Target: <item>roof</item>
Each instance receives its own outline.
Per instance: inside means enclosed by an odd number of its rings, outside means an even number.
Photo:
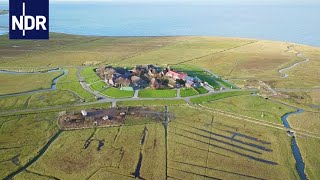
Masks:
[[[166,72],[174,76],[179,76],[180,74],[176,72],[169,70],[171,71]]]
[[[185,73],[181,73],[177,76],[181,79],[183,79],[188,75]]]

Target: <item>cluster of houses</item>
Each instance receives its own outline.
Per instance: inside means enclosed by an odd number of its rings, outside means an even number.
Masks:
[[[104,79],[105,83],[113,87],[117,87],[123,90],[128,91],[132,91],[136,89],[141,89],[149,87],[149,88],[158,89],[174,88],[187,87],[187,88],[203,86],[203,82],[199,78],[190,76],[186,73],[174,71],[170,67],[160,68],[153,65],[138,65],[132,69],[126,68],[114,68],[110,66],[108,67],[101,67],[96,71],[102,79]]]

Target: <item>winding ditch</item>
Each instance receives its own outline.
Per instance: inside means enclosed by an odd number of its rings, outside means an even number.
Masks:
[[[304,112],[304,110],[300,109],[296,110],[298,111],[291,112],[286,114],[281,118],[283,122],[284,126],[284,127],[288,129],[288,136],[289,134],[292,138],[291,137],[292,143],[291,143],[293,155],[295,159],[296,163],[296,168],[298,172],[299,176],[301,180],[307,180],[307,177],[305,173],[305,165],[299,148],[297,144],[296,139],[293,132],[290,130],[291,128],[289,123],[287,119],[290,116],[296,114],[300,114]]]
[[[3,179],[9,180],[13,179],[15,176],[24,171],[39,159],[46,151],[49,147],[60,135],[63,131],[61,130],[59,130],[56,134],[52,136],[48,142],[46,143],[34,158],[33,158],[23,166],[19,168],[19,169],[14,172],[10,174],[5,178]]]
[[[21,95],[32,94],[42,92],[53,91],[57,90],[57,82],[63,77],[67,74],[67,70],[56,69],[52,69],[52,70],[37,72],[20,72],[4,70],[0,70],[0,74],[12,74],[17,75],[34,74],[40,74],[56,72],[62,72],[62,74],[54,78],[52,81],[51,87],[46,89],[37,90],[27,91],[28,92],[14,93],[10,94],[0,95],[0,97],[11,96]]]

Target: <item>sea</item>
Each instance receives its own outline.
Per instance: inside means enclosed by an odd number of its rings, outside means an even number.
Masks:
[[[50,31],[70,34],[100,36],[181,36],[185,35],[206,36],[220,36],[262,39],[291,42],[314,46],[320,46],[320,5],[268,5],[264,6],[260,5],[218,5],[198,4],[194,5],[186,4],[129,4],[105,2],[86,3],[74,2],[50,3]],[[8,15],[0,15],[0,34],[8,33]],[[0,9],[8,9],[8,4],[0,3]]]

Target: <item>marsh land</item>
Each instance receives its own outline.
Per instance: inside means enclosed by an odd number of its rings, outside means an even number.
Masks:
[[[300,179],[319,179],[320,160],[317,152],[320,147],[320,71],[320,48],[290,43],[240,38],[183,36],[175,37],[104,37],[72,35],[52,33],[49,41],[10,41],[6,35],[0,36],[0,177],[6,179],[128,179],[136,178],[151,179]],[[192,78],[193,85],[188,85],[189,77]]]

